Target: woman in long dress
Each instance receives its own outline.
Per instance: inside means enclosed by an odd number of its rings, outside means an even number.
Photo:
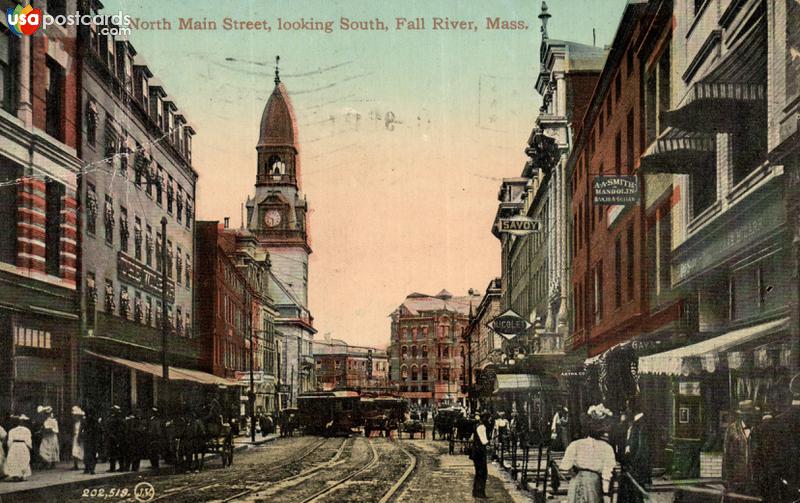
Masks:
[[[42,431],[42,438],[38,451],[39,455],[48,468],[54,468],[60,457],[59,434],[59,428],[58,423],[54,416],[52,408],[48,406],[43,409],[43,412],[48,415],[43,424]]]
[[[8,435],[5,429],[0,425],[0,480],[6,475],[4,473],[5,455],[4,445]]]
[[[612,413],[601,404],[590,407],[586,419],[588,433],[587,437],[571,442],[567,448],[560,466],[561,470],[573,470],[575,475],[570,482],[568,493],[568,503],[603,503],[603,493],[607,492],[616,462],[614,451],[610,444],[603,439],[604,434],[608,431],[608,425]]]
[[[83,422],[85,414],[83,410],[78,406],[73,406],[71,411],[73,418],[73,431],[71,453],[74,463],[73,470],[79,470],[79,462],[84,462],[84,439]]]
[[[23,414],[17,418],[17,426],[11,429],[8,433],[7,441],[9,446],[8,456],[4,467],[4,471],[7,477],[18,480],[26,480],[31,474],[30,461],[31,459],[30,452],[32,448],[32,437],[30,429],[27,426],[29,418]]]

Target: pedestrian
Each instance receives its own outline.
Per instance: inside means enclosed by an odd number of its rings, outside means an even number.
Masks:
[[[83,447],[84,473],[94,475],[97,459],[98,450],[100,446],[102,429],[98,419],[93,408],[88,408],[82,422],[81,429],[81,438]]]
[[[585,418],[587,437],[571,442],[566,450],[559,468],[563,471],[572,470],[575,474],[571,480],[568,491],[568,503],[603,503],[603,494],[608,492],[611,478],[616,462],[613,448],[603,438],[609,428],[609,422],[613,415],[603,404],[590,406]]]
[[[487,457],[487,451],[486,447],[489,442],[487,431],[487,427],[490,417],[488,413],[484,412],[483,414],[475,414],[476,426],[472,436],[472,444],[470,452],[470,457],[473,461],[475,473],[474,476],[472,493],[473,497],[485,499],[487,497],[485,489],[488,476]]]
[[[127,451],[126,468],[134,472],[138,472],[140,467],[141,459],[146,457],[146,442],[142,440],[146,438],[147,430],[146,422],[142,416],[144,414],[140,413],[130,415],[126,420],[126,426],[125,431],[126,435],[125,444]]]
[[[159,411],[156,407],[152,407],[150,415],[148,420],[146,441],[147,443],[147,456],[153,469],[158,472],[160,468],[160,457],[166,436],[164,423],[160,416]]]
[[[652,482],[651,475],[650,450],[649,437],[644,418],[644,413],[636,407],[632,409],[634,414],[628,425],[625,437],[623,454],[621,459],[624,472],[632,478],[624,475],[620,481],[618,502],[623,503],[643,503],[644,499],[642,494],[633,482],[631,478],[642,488],[647,488]]]
[[[498,458],[497,451],[503,452],[508,431],[509,422],[505,417],[505,412],[500,411],[494,425],[495,430],[493,436],[495,448],[494,449],[494,459]]]
[[[7,440],[9,448],[8,455],[4,468],[4,474],[13,480],[20,480],[25,481],[32,474],[30,465],[31,461],[31,451],[33,447],[31,430],[28,428],[29,422],[29,418],[23,414],[16,417],[16,426],[8,432]]]
[[[117,472],[117,464],[119,464],[119,471],[123,471],[124,462],[123,459],[123,449],[124,425],[120,407],[114,404],[111,408],[109,417],[105,424],[104,432],[106,439],[106,446],[109,465],[109,472]]]
[[[5,449],[4,445],[6,441],[8,435],[6,430],[0,424],[0,479],[5,477],[4,471],[5,459]]]
[[[750,439],[756,416],[760,415],[752,400],[745,400],[740,402],[736,412],[737,416],[736,420],[729,425],[725,434],[722,470],[722,475],[726,488],[731,491],[747,494],[754,494],[754,487],[751,463],[751,456]]]
[[[83,444],[84,438],[83,425],[85,413],[79,406],[76,405],[72,407],[71,412],[73,419],[73,430],[71,454],[73,461],[73,470],[79,470],[79,462],[84,463],[84,448]]]
[[[38,409],[40,413],[44,414],[46,417],[42,424],[41,435],[41,439],[38,450],[39,456],[47,469],[52,469],[60,459],[59,432],[59,427],[51,406],[46,406]]]
[[[553,416],[551,426],[551,448],[554,450],[564,450],[571,441],[571,434],[569,420],[569,411],[566,406],[560,405]]]

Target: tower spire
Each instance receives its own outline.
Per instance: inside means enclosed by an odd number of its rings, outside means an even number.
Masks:
[[[276,86],[282,81],[280,81],[279,70],[279,65],[280,57],[278,54],[276,57],[275,73],[275,77],[274,82]]]

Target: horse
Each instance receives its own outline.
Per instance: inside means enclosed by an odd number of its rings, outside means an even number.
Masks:
[[[165,428],[167,432],[169,451],[174,457],[174,463],[181,468],[191,470],[197,469],[202,470],[207,438],[203,421],[191,415],[184,415],[167,422]]]

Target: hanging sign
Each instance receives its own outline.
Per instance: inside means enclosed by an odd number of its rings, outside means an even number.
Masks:
[[[521,216],[517,216],[506,219],[499,219],[499,232],[506,233],[519,236],[540,232],[540,221],[529,217]]]
[[[493,319],[488,325],[492,330],[508,339],[511,339],[523,332],[532,326],[530,323],[515,312],[510,309]]]
[[[632,176],[595,176],[593,183],[593,200],[595,205],[634,205],[639,203],[640,199],[640,191],[638,177],[634,175]]]

